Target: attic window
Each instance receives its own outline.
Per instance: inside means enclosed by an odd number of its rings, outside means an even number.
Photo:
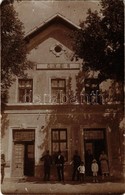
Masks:
[[[63,53],[63,52],[67,51],[66,50],[63,45],[62,45],[58,43],[54,44],[53,46],[51,46],[50,50],[56,57],[60,57]]]
[[[55,48],[55,50],[57,53],[61,52],[62,49],[58,44]]]

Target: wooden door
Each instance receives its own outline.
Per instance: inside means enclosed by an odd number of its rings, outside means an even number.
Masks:
[[[24,157],[24,175],[29,176],[34,176],[34,168],[35,164],[34,153],[34,142],[25,142],[25,146]]]
[[[13,154],[12,169],[12,175],[16,177],[22,177],[24,174],[24,146],[23,144],[15,143],[14,142]]]

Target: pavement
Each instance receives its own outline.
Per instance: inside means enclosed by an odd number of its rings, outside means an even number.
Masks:
[[[125,195],[125,182],[121,181],[119,182],[113,181],[115,182],[107,181],[100,181],[97,183],[90,182],[88,181],[83,183],[77,182],[65,182],[51,181],[49,182],[37,181],[15,180],[6,180],[6,178],[1,186],[1,193],[5,195],[21,195],[25,194],[34,195],[58,195],[56,194],[65,195],[65,194],[72,195]]]

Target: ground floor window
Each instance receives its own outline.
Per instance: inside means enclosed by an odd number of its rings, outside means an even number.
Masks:
[[[64,156],[66,161],[68,160],[67,144],[67,129],[52,129],[51,132],[51,150],[53,155],[57,155],[56,154],[60,149],[61,151]]]

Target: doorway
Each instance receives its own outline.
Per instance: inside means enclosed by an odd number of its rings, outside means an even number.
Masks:
[[[85,134],[84,138],[85,152],[85,163],[86,171],[86,175],[91,176],[92,174],[91,170],[91,166],[92,160],[95,158],[96,159],[99,166],[99,175],[101,174],[99,158],[100,155],[103,150],[106,151],[107,151],[106,141],[105,130],[106,129],[84,129],[84,136]]]
[[[12,176],[21,177],[25,175],[26,176],[34,176],[35,160],[35,131],[33,130],[14,130],[13,133],[13,153],[12,170]]]
[[[24,175],[29,176],[33,176],[34,174],[34,163],[35,165],[34,158],[34,143],[32,142],[25,142],[24,145]]]

